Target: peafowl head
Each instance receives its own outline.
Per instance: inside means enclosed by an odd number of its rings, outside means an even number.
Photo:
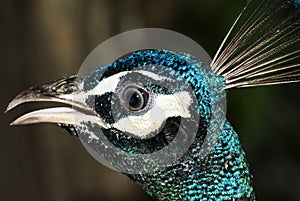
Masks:
[[[68,107],[58,107],[40,110],[24,115],[11,124],[26,124],[46,122],[57,123],[61,127],[67,129],[72,135],[79,136],[85,146],[96,159],[122,172],[133,174],[148,173],[173,164],[180,163],[178,159],[185,155],[192,145],[198,149],[203,146],[203,156],[214,146],[225,119],[224,103],[225,93],[225,78],[215,76],[212,70],[205,64],[189,54],[175,52],[163,50],[144,50],[133,52],[107,66],[101,67],[91,73],[84,76],[73,76],[50,83],[41,87],[34,87],[24,91],[13,100],[9,106],[10,109],[24,102],[45,101],[64,103]]]
[[[212,60],[207,59],[207,54],[201,49],[180,49],[188,42],[185,37],[183,40],[174,40],[180,44],[175,49],[172,41],[173,35],[165,38],[154,45],[150,37],[147,47],[142,45],[121,55],[110,63],[90,72],[55,81],[40,87],[32,87],[19,94],[8,106],[7,111],[25,102],[46,101],[65,104],[65,106],[39,110],[24,115],[14,121],[11,125],[48,122],[57,124],[79,138],[90,153],[99,161],[106,165],[124,173],[140,185],[152,196],[160,200],[255,200],[251,175],[238,136],[225,117],[225,89],[299,82],[299,47],[300,43],[299,26],[299,1],[275,0],[263,0],[259,7],[255,7],[253,1],[249,1],[235,22]],[[142,37],[133,37],[121,43],[136,44]],[[156,35],[152,31],[150,35]]]

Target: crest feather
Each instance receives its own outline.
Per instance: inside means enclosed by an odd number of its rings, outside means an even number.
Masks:
[[[211,67],[215,74],[226,78],[226,89],[233,88],[247,87],[278,84],[300,82],[300,17],[299,6],[296,1],[280,0],[249,0],[246,5],[231,28],[220,47],[211,64]]]

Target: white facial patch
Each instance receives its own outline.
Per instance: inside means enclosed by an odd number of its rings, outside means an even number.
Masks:
[[[191,114],[189,110],[189,107],[192,101],[192,99],[188,92],[184,91],[182,92],[178,92],[174,94],[170,95],[163,95],[161,94],[157,95],[154,101],[154,106],[148,111],[144,114],[139,116],[140,115],[133,115],[123,118],[118,121],[112,126],[122,131],[128,132],[134,135],[141,137],[145,137],[152,132],[156,131],[162,127],[168,117],[179,117],[190,118]]]

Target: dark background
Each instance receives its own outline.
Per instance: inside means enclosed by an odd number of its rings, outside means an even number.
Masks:
[[[19,115],[31,110],[34,104],[26,104],[7,114],[2,113],[11,99],[22,90],[33,85],[38,85],[76,73],[85,58],[97,45],[114,35],[131,29],[147,27],[157,27],[170,29],[185,34],[199,43],[212,57],[245,2],[238,0],[190,0],[186,1],[176,0],[129,0],[125,1],[113,0],[28,0],[24,1],[10,0],[1,0],[0,5],[1,30],[0,35],[1,52],[0,83],[1,94],[0,105],[1,118],[0,161],[0,200],[7,201],[101,201],[150,200],[146,194],[124,176],[101,165],[89,155],[77,138],[71,137],[63,130],[54,125],[45,124],[30,126],[8,127],[9,123]],[[247,154],[251,170],[254,175],[257,198],[265,201],[300,200],[300,129],[299,84],[233,90],[228,93],[228,118],[240,135],[243,146]]]

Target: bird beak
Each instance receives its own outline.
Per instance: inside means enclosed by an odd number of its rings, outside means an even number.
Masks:
[[[80,88],[82,81],[74,76],[68,78],[59,80],[45,85],[41,87],[31,87],[25,90],[15,97],[9,104],[5,112],[9,111],[21,104],[29,102],[52,102],[64,104],[69,107],[57,107],[37,110],[26,114],[18,118],[13,122],[9,125],[20,125],[42,123],[54,123],[69,124],[79,126],[81,126],[83,122],[89,122],[97,124],[102,127],[107,129],[108,126],[97,113],[85,104],[84,101],[79,101],[83,94]]]

